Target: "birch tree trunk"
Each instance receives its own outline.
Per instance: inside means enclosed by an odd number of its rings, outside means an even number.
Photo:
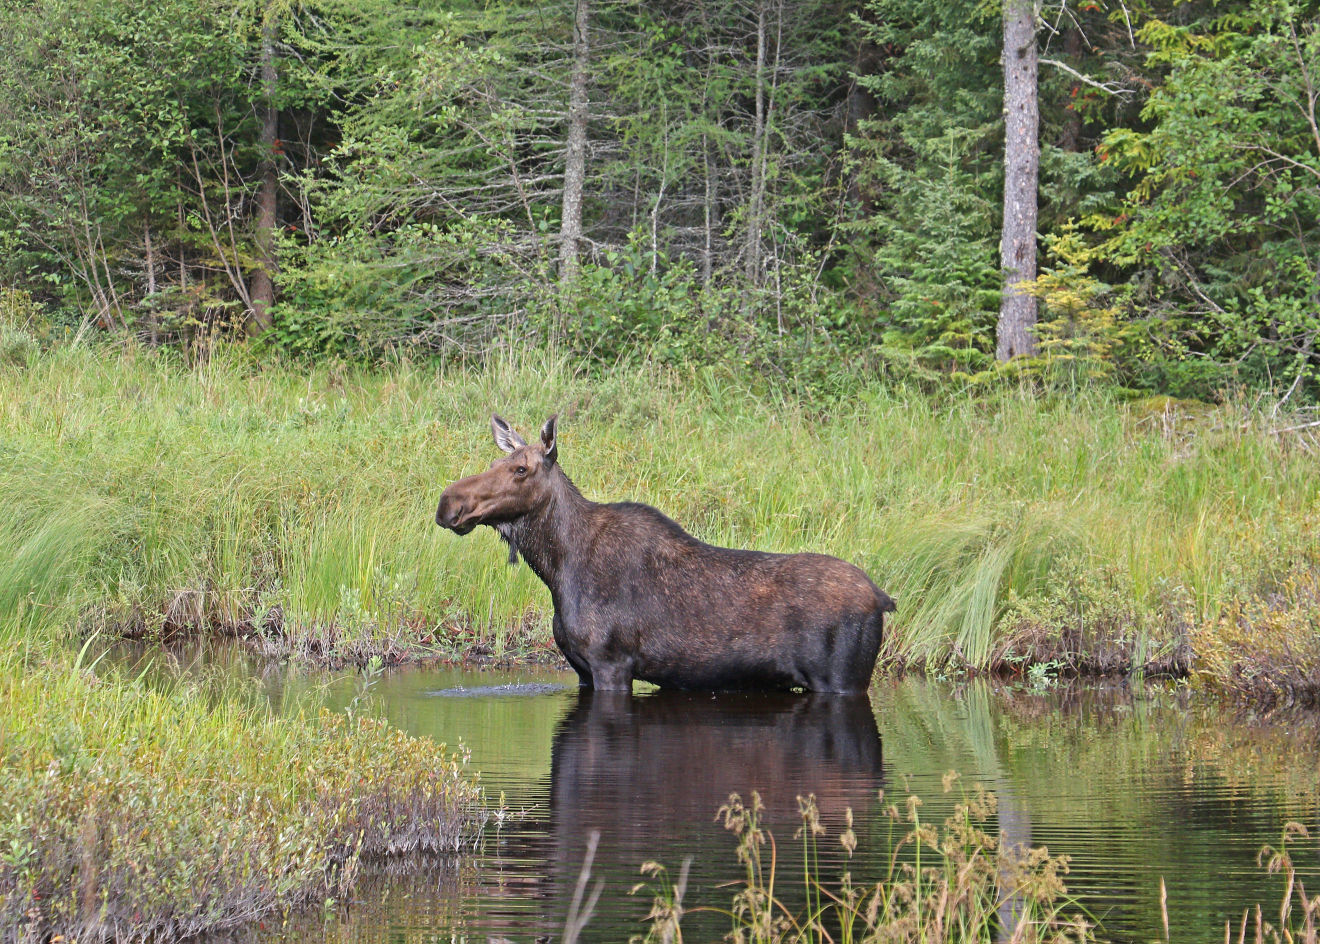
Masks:
[[[1034,0],[1005,0],[1003,19],[1004,106],[1005,126],[1005,171],[1001,259],[1005,282],[998,322],[996,356],[1001,362],[1022,354],[1030,355],[1036,352],[1036,341],[1032,331],[1037,321],[1037,298],[1020,290],[1021,283],[1034,281],[1036,274],[1037,191],[1039,163],[1039,112],[1037,79],[1036,18]]]
[[[146,278],[146,292],[149,297],[155,295],[158,289],[156,273],[156,257],[155,248],[152,241],[150,223],[144,223],[144,238],[145,258],[144,263]],[[148,315],[148,327],[150,343],[154,346],[158,343],[158,316],[153,312]]]
[[[580,241],[582,237],[582,202],[585,183],[587,128],[589,113],[588,88],[589,49],[588,38],[589,16],[589,0],[575,0],[573,63],[570,81],[568,123],[562,203],[559,272],[560,285],[566,287],[575,283],[579,268]]]
[[[272,12],[263,26],[260,64],[263,116],[260,144],[262,158],[259,173],[261,182],[257,195],[257,218],[255,235],[256,267],[249,278],[251,307],[246,329],[251,336],[261,334],[272,326],[270,309],[275,295],[273,278],[277,265],[274,249],[274,234],[277,221],[278,177],[276,160],[278,144],[279,118],[275,100],[278,79],[275,48],[278,24]]]

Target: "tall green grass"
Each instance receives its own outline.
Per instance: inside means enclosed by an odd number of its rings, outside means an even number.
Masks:
[[[269,643],[325,659],[359,661],[381,652],[401,658],[468,645],[549,645],[548,596],[526,567],[506,567],[503,545],[485,529],[462,540],[433,526],[434,503],[447,482],[485,467],[497,453],[489,438],[488,415],[496,410],[529,433],[551,412],[561,413],[561,464],[590,498],[646,500],[711,542],[781,551],[818,550],[856,561],[899,601],[883,657],[893,663],[980,668],[1055,657],[1086,667],[1085,647],[1106,649],[1097,665],[1199,668],[1195,654],[1216,648],[1233,604],[1320,570],[1320,481],[1307,431],[1276,435],[1284,420],[1248,405],[1123,404],[1096,390],[1042,397],[1027,391],[931,396],[892,385],[860,386],[852,398],[821,404],[715,370],[667,371],[642,367],[589,378],[558,354],[512,354],[472,369],[440,371],[407,362],[376,371],[336,365],[261,368],[224,349],[196,368],[145,351],[74,348],[37,352],[0,368],[0,496],[2,540],[21,551],[0,563],[0,616],[58,636],[102,626],[148,633],[217,629],[267,635]]]

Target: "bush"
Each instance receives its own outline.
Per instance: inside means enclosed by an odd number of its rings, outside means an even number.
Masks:
[[[461,763],[427,740],[410,737],[374,721],[324,711],[281,718],[259,702],[244,705],[240,692],[211,693],[181,682],[165,690],[61,658],[31,664],[10,655],[0,670],[0,906],[0,921],[34,939],[167,940],[238,925],[297,903],[339,894],[352,883],[360,856],[418,849],[452,852],[475,840],[482,821],[478,790],[464,778]]]

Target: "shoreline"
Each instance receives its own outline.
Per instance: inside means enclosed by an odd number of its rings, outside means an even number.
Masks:
[[[1191,685],[1194,689],[1264,710],[1289,709],[1320,711],[1320,672],[1307,672],[1307,666],[1273,662],[1233,662],[1231,674],[1216,675],[1199,666],[1191,642],[1185,638],[1167,651],[1139,664],[1124,658],[1124,647],[1113,647],[1105,652],[1086,651],[1056,639],[1057,645],[1047,647],[1038,636],[1023,656],[1002,657],[983,670],[967,664],[934,666],[921,661],[882,656],[872,679],[913,675],[957,681],[979,678],[1046,688],[1065,682],[1121,681],[1125,685],[1155,681]],[[390,640],[375,650],[357,643],[347,654],[296,641],[282,632],[224,629],[177,634],[171,639],[156,638],[155,643],[204,638],[231,639],[261,659],[294,662],[309,668],[335,670],[368,668],[376,659],[383,668],[442,666],[489,668],[545,667],[571,671],[571,667],[551,639],[540,636],[535,629],[544,619],[533,611],[508,630],[502,650],[490,639],[465,630],[447,635],[440,626],[413,642]],[[138,635],[117,637],[152,644],[151,638]],[[456,637],[461,643],[438,644],[435,640]]]

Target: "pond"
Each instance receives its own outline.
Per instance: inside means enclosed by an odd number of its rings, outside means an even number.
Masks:
[[[660,693],[626,696],[579,693],[574,675],[544,670],[398,669],[379,678],[365,700],[400,728],[465,750],[493,802],[502,796],[512,814],[492,829],[482,854],[459,863],[409,861],[367,872],[353,901],[263,938],[297,940],[309,935],[348,941],[559,940],[591,835],[600,833],[589,888],[601,880],[601,893],[582,939],[621,942],[644,932],[649,893],[630,894],[644,861],[661,861],[676,878],[685,859],[692,858],[685,905],[728,907],[740,871],[732,837],[714,817],[730,792],[759,791],[778,850],[781,888],[802,883],[797,795],[813,792],[829,833],[820,841],[819,875],[832,881],[846,869],[860,882],[882,876],[889,826],[880,805],[918,794],[923,822],[939,823],[978,782],[998,795],[997,833],[1004,841],[1029,843],[1072,858],[1067,883],[1113,941],[1161,940],[1160,880],[1165,880],[1172,940],[1223,940],[1225,920],[1236,930],[1245,908],[1258,904],[1277,915],[1283,885],[1256,863],[1262,844],[1277,843],[1284,823],[1299,819],[1313,832],[1294,851],[1306,885],[1320,890],[1320,721],[1305,715],[1267,721],[1161,689],[1136,696],[1120,686],[1057,687],[1039,694],[976,683],[957,685],[914,678],[878,680],[868,698]],[[719,940],[729,920],[708,912],[689,915],[683,924],[688,941]],[[273,693],[314,683],[293,669],[267,670],[263,680]],[[847,808],[854,810],[859,844],[850,861],[837,840]],[[335,682],[330,698],[342,706],[360,690],[359,679]],[[949,794],[942,785],[948,771],[962,775]]]

